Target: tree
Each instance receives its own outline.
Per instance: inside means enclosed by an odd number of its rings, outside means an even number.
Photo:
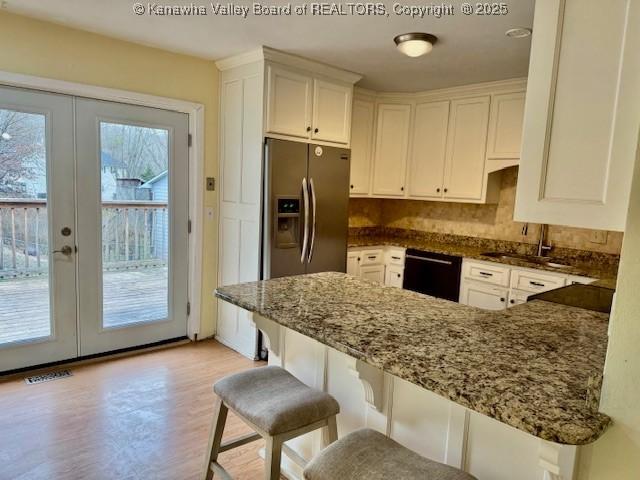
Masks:
[[[46,156],[45,119],[44,115],[19,112],[10,110],[0,109],[0,196],[25,196],[31,193],[27,191],[26,184],[46,174]]]
[[[118,162],[118,169],[123,171],[119,176],[127,178],[136,178],[147,180],[168,169],[168,134],[167,130],[112,123],[101,123],[101,149],[107,152]]]

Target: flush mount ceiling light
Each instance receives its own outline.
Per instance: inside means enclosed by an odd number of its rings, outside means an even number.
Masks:
[[[415,32],[413,33],[407,33],[399,35],[394,38],[394,41],[399,51],[410,57],[418,57],[429,53],[438,39],[436,36],[426,33]]]
[[[505,35],[511,38],[522,38],[527,37],[531,35],[532,31],[530,28],[518,27],[519,28],[514,28],[510,29],[505,32]]]
[[[1,135],[2,139],[6,140],[10,140],[12,137],[9,133],[5,132],[4,131]]]

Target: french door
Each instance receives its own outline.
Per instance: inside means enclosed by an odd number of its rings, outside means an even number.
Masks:
[[[136,346],[186,335],[188,258],[188,115],[164,110],[4,87],[0,87],[0,371],[4,371]]]

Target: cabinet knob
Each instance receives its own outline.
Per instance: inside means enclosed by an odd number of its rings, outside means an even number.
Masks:
[[[501,297],[500,300],[501,302],[505,302],[505,298],[503,297]]]
[[[316,127],[314,130],[314,133],[318,133],[319,131],[318,127],[317,129]]]
[[[441,189],[439,187],[438,189],[437,187],[436,192],[439,193]]]
[[[311,130],[311,126],[308,126],[306,129],[307,132],[310,132]]]
[[[448,189],[446,188],[444,188],[444,193],[447,193],[448,191]]]
[[[515,300],[511,299],[510,302],[510,304],[515,304]]]
[[[354,185],[350,185],[350,188],[353,189],[354,187]]]
[[[402,185],[401,190],[402,191],[404,191],[404,187]]]
[[[401,274],[398,273],[397,276],[399,279],[401,276]]]
[[[360,256],[359,258],[358,256],[357,261],[360,262],[361,260]]]

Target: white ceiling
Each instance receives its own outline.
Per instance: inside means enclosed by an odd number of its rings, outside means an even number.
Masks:
[[[503,35],[507,29],[518,26],[532,27],[534,0],[512,0],[508,2],[509,14],[502,16],[463,15],[460,10],[461,1],[451,1],[456,13],[452,16],[413,18],[391,14],[387,17],[361,16],[323,16],[259,17],[250,14],[247,18],[212,15],[209,0],[194,0],[193,4],[207,6],[208,16],[166,17],[133,14],[134,0],[8,0],[1,3],[6,10],[147,45],[215,60],[241,53],[264,45],[350,70],[365,75],[359,86],[386,91],[416,91],[524,76],[527,74],[530,38],[512,39]],[[394,49],[393,36],[411,31],[423,31],[437,35],[440,39],[431,54],[418,58],[408,58]],[[159,5],[191,4],[190,0],[159,0]],[[429,5],[432,3],[408,0],[405,5]],[[262,4],[284,4],[277,0],[262,0]],[[292,0],[292,5],[301,4],[306,0]],[[236,5],[252,5],[246,1],[237,1]],[[390,12],[393,2],[385,2]],[[148,0],[139,0],[146,8]]]

